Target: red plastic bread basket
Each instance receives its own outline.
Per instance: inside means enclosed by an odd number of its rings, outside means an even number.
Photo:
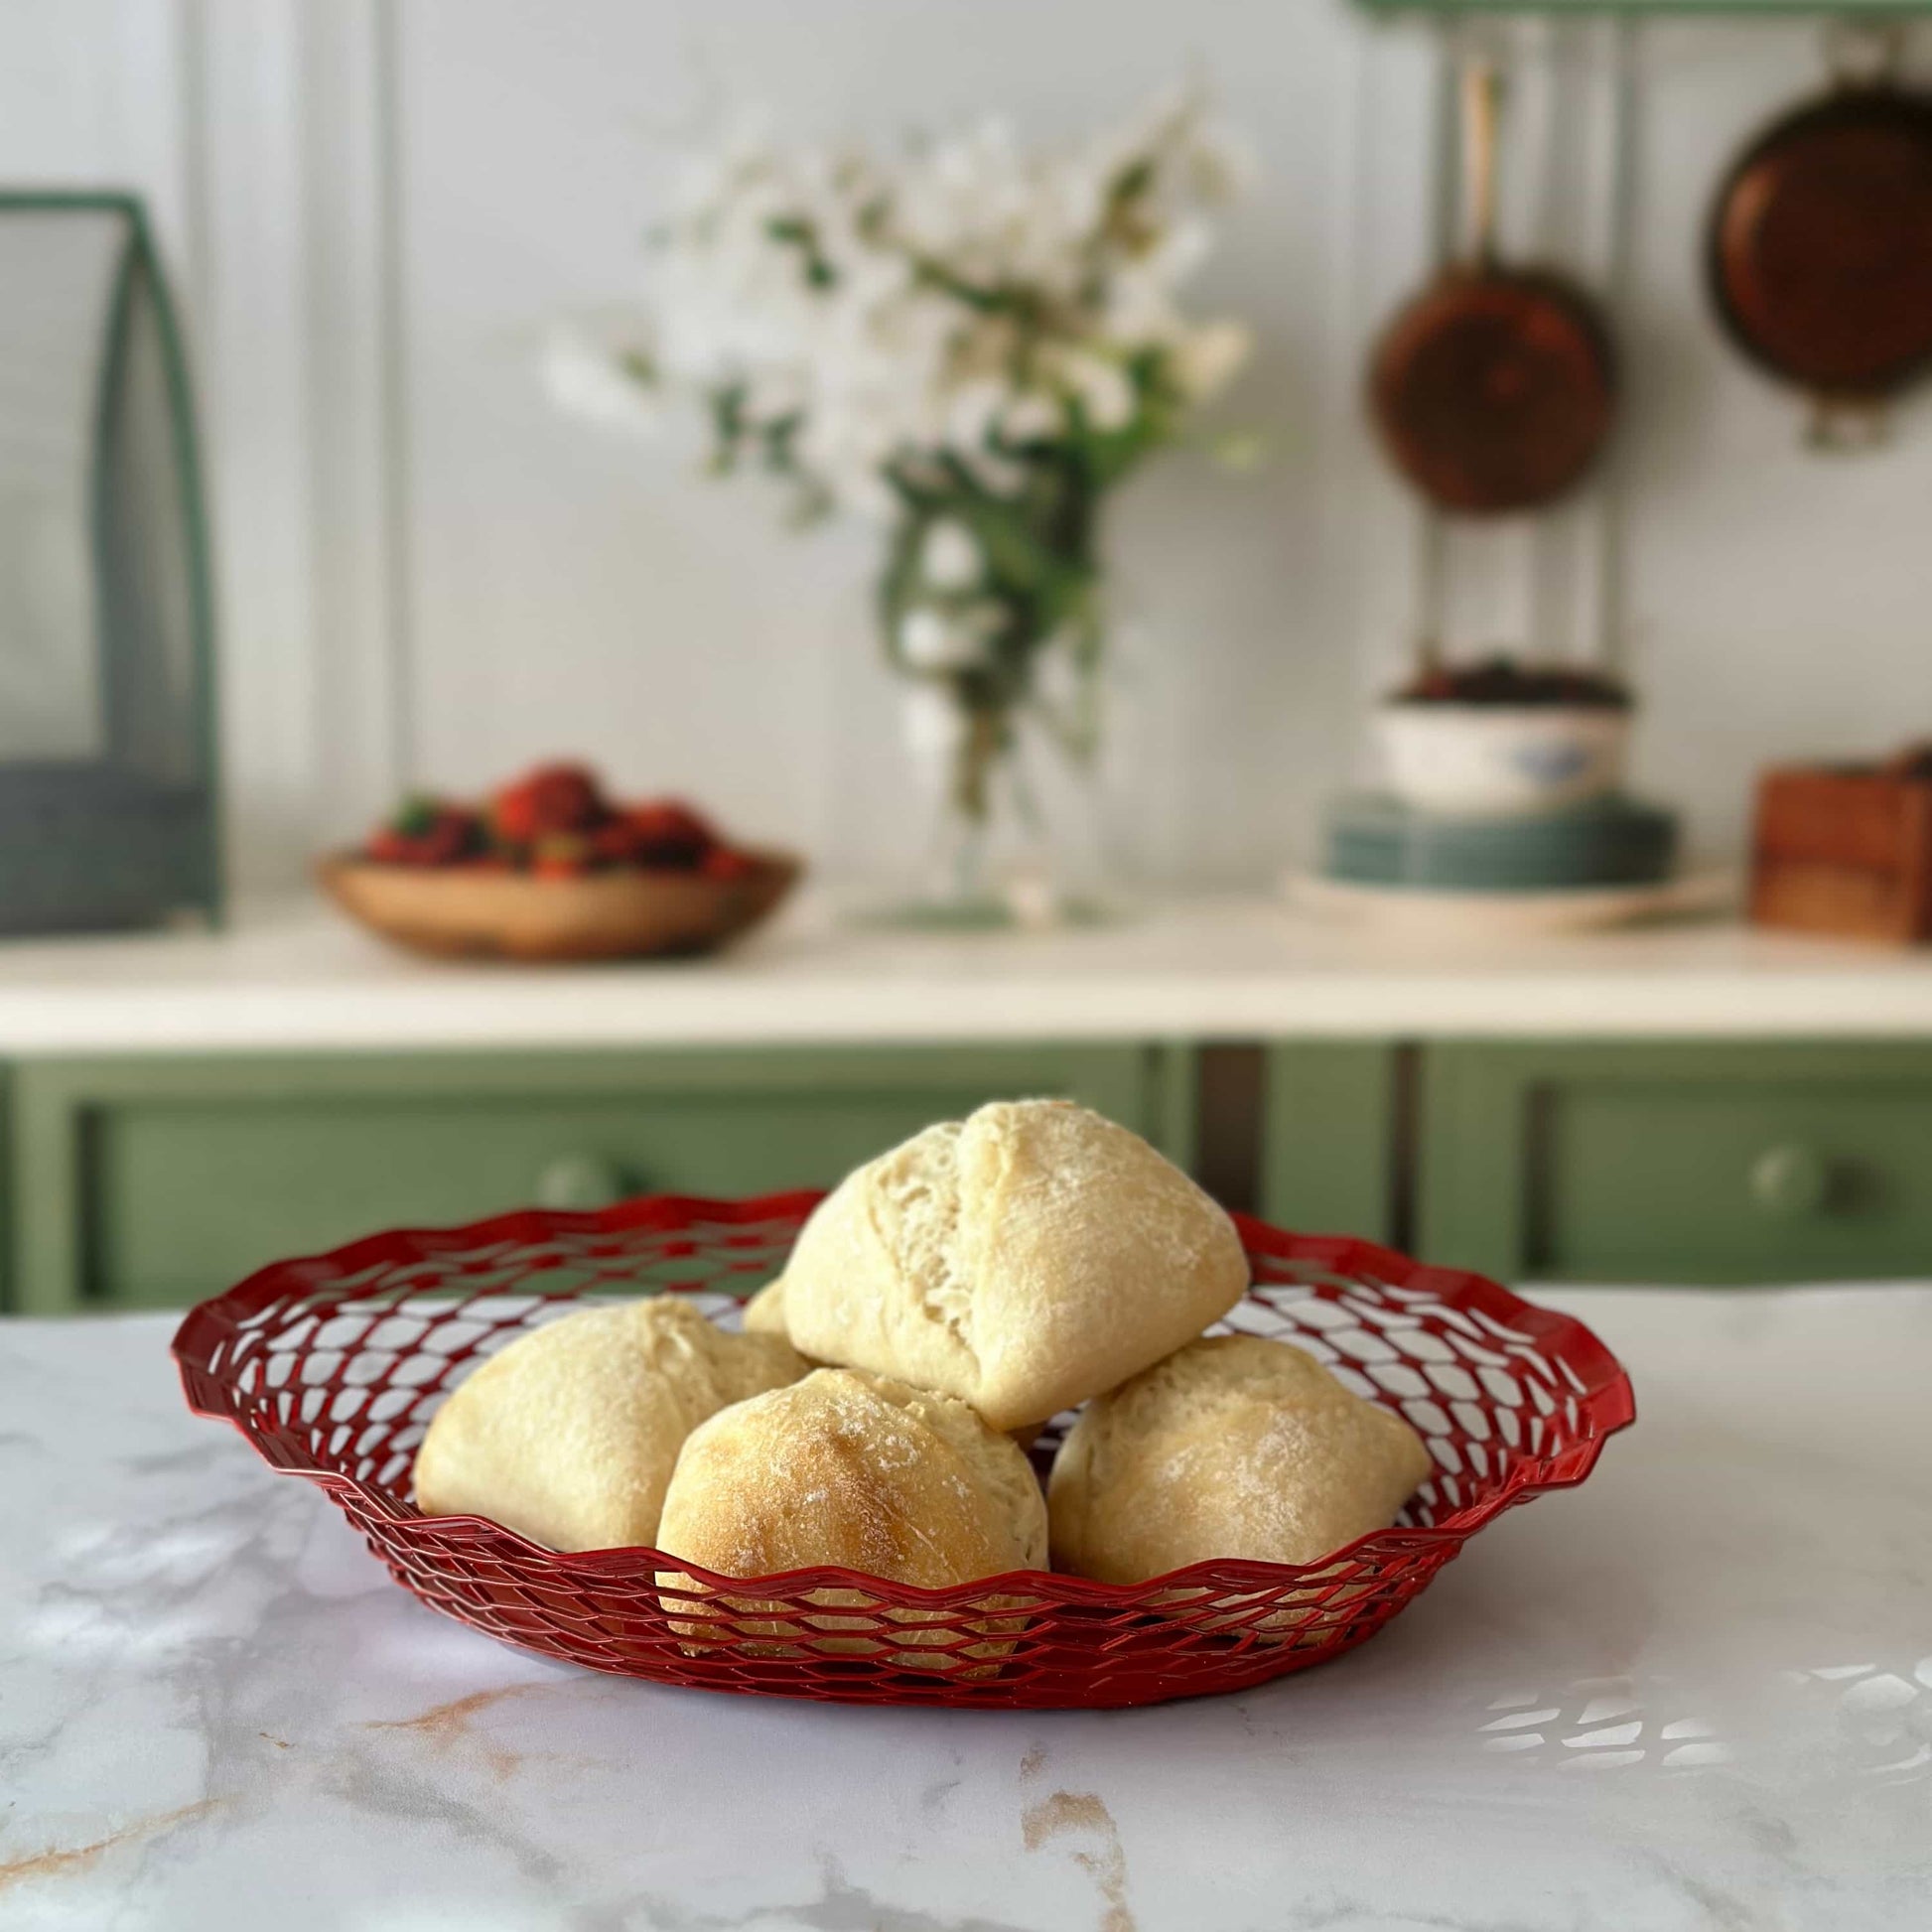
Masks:
[[[276,1263],[188,1314],[173,1345],[193,1410],[233,1423],[272,1466],[309,1477],[332,1496],[402,1585],[429,1605],[505,1641],[590,1668],[711,1689],[855,1702],[1029,1708],[1128,1706],[1235,1689],[1325,1660],[1368,1638],[1419,1592],[1471,1535],[1507,1507],[1587,1476],[1608,1436],[1633,1420],[1632,1390],[1618,1362],[1580,1321],[1532,1307],[1482,1277],[1427,1267],[1364,1241],[1292,1235],[1237,1216],[1255,1285],[1221,1328],[1289,1339],[1315,1354],[1355,1390],[1403,1413],[1429,1442],[1437,1467],[1394,1528],[1362,1538],[1314,1566],[1212,1561],[1126,1587],[1028,1571],[935,1591],[829,1567],[748,1581],[717,1578],[650,1549],[556,1554],[479,1517],[425,1517],[409,1500],[413,1453],[436,1407],[468,1368],[529,1327],[599,1295],[678,1292],[730,1325],[742,1297],[775,1274],[817,1194],[793,1193],[741,1202],[650,1196],[596,1213],[519,1212],[461,1228],[380,1233],[319,1257]],[[680,1572],[720,1591],[694,1625],[688,1582],[660,1593],[659,1571]],[[1035,1446],[1043,1467],[1067,1418]]]

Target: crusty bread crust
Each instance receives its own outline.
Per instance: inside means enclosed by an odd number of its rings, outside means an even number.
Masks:
[[[886,1378],[828,1368],[722,1412],[693,1432],[680,1454],[663,1509],[660,1548],[722,1575],[751,1577],[828,1564],[929,1588],[1045,1565],[1047,1536],[1044,1498],[1024,1453],[961,1402]],[[797,1654],[800,1641],[819,1652],[873,1654],[885,1647],[872,1637],[832,1634],[877,1628],[872,1619],[797,1615],[768,1600],[708,1597],[686,1573],[660,1573],[659,1588],[692,1594],[665,1598],[680,1635],[710,1643],[753,1639],[756,1654]],[[993,1643],[942,1656],[898,1654],[902,1668],[952,1668],[960,1656],[996,1657],[1006,1646]],[[925,1612],[894,1611],[895,1643],[919,1645]],[[839,1609],[861,1601],[851,1591],[814,1591],[811,1602]],[[1009,1618],[974,1625],[994,1637],[1014,1627]],[[710,1619],[722,1609],[735,1618],[730,1626]]]
[[[777,1335],[729,1335],[678,1297],[666,1297],[620,1306],[582,1310],[526,1333],[477,1368],[438,1411],[416,1455],[415,1498],[426,1514],[481,1514],[551,1548],[568,1551],[654,1544],[664,1493],[685,1436],[720,1409],[805,1375],[808,1365]]]
[[[925,1587],[1045,1564],[1047,1516],[1039,1485],[1022,1451],[959,1401],[882,1377],[824,1368],[722,1411],[694,1430],[683,1446],[663,1504],[659,1547],[723,1575],[756,1576],[816,1565],[837,1565]]]
[[[1198,1186],[1136,1134],[1070,1102],[1034,1100],[991,1104],[962,1122],[940,1123],[856,1171],[818,1207],[800,1234],[783,1277],[783,1314],[790,1340],[806,1356],[885,1374],[965,1400],[998,1430],[1033,1425],[1130,1376],[1192,1337],[1238,1302],[1249,1281],[1245,1256],[1230,1219]]]
[[[1048,1488],[1054,1567],[1111,1584],[1137,1583],[1197,1562],[1231,1559],[1300,1564],[1315,1562],[1362,1534],[1387,1526],[1434,1465],[1422,1440],[1401,1417],[1350,1392],[1310,1355],[1288,1343],[1251,1336],[1221,1336],[1196,1340],[1088,1406],[1057,1454]]]

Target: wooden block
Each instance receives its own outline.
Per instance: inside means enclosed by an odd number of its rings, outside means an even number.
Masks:
[[[1921,758],[1902,757],[1885,767],[1783,767],[1766,771],[1759,783],[1753,848],[1751,915],[1756,923],[1902,943],[1932,940],[1932,776]]]

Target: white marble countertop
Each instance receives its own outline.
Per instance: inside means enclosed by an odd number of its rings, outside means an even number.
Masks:
[[[1117,1714],[1006,1714],[841,1709],[678,1691],[549,1666],[437,1617],[395,1588],[320,1492],[263,1468],[233,1433],[186,1414],[166,1354],[167,1318],[0,1323],[0,1925],[10,1932],[1923,1932],[1932,1911],[1932,1489],[1925,1480],[1932,1287],[1770,1292],[1573,1291],[1547,1298],[1582,1311],[1630,1365],[1641,1414],[1583,1489],[1514,1512],[1482,1534],[1415,1606],[1352,1656],[1243,1695]]]
[[[506,1047],[1356,1036],[1932,1036],[1932,955],[1763,932],[1718,920],[1584,935],[1451,940],[1334,925],[1262,897],[1154,901],[1110,926],[1042,933],[941,935],[855,929],[809,894],[742,946],[714,960],[544,969],[418,960],[385,947],[314,901],[245,909],[229,932],[0,942],[0,1055],[101,1052]]]

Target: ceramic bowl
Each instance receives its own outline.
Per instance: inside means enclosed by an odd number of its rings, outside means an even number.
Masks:
[[[1626,710],[1594,706],[1509,706],[1388,702],[1377,709],[1375,733],[1389,790],[1408,804],[1422,810],[1471,816],[1517,816],[1557,811],[1617,789],[1623,778],[1631,719]]]
[[[801,863],[786,853],[752,852],[753,869],[739,880],[720,880],[683,872],[615,870],[562,879],[458,867],[438,869],[375,863],[350,854],[325,860],[318,871],[324,890],[355,920],[386,938],[420,952],[444,956],[490,956],[532,961],[571,961],[707,952],[730,942],[768,915],[791,891]]]

